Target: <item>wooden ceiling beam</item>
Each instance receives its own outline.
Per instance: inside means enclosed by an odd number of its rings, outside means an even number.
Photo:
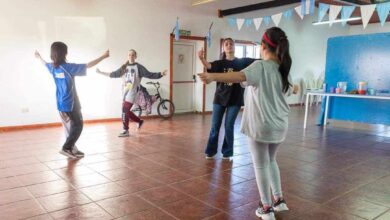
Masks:
[[[301,0],[274,0],[272,1],[264,2],[255,4],[238,7],[229,9],[222,10],[218,10],[218,16],[221,18],[225,16],[237,14],[245,13],[258,10],[271,8],[278,7],[301,2]]]

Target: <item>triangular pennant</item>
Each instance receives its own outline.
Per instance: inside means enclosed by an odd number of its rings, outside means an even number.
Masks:
[[[266,26],[269,26],[270,25],[271,17],[269,16],[265,16],[264,18],[263,16],[263,21]]]
[[[321,22],[327,13],[330,7],[330,5],[322,3],[319,3],[318,16],[318,22]]]
[[[340,12],[342,8],[342,6],[334,5],[330,5],[329,16],[330,26],[332,26],[334,20],[336,19]]]
[[[347,22],[347,19],[349,19],[354,11],[356,7],[354,6],[344,6],[342,7],[341,16],[342,21],[343,19],[342,24],[342,26],[345,26]]]
[[[315,6],[315,0],[310,0],[309,14],[312,14],[310,15],[314,14]]]
[[[291,19],[293,11],[293,9],[288,9],[287,11],[283,12],[283,16],[287,19]]]
[[[368,23],[371,18],[372,15],[375,10],[376,6],[376,4],[373,4],[369,5],[364,5],[360,6],[362,19],[363,24],[363,28],[367,28],[366,27]]]
[[[207,39],[207,43],[208,47],[211,47],[211,32],[209,29],[206,39]]]
[[[382,3],[377,5],[376,10],[377,8],[377,13],[380,20],[381,25],[383,26],[385,23],[389,14],[390,10],[390,2],[386,2],[388,3]]]
[[[236,26],[236,19],[234,18],[228,18],[228,22],[229,26]]]
[[[301,10],[302,10],[302,6],[300,5],[301,6],[297,6],[295,9],[296,13],[298,14],[301,19],[305,18],[304,17],[304,15],[302,15]]]
[[[263,18],[254,18],[253,21],[255,25],[257,31],[258,30],[259,30],[260,27],[262,22]]]
[[[242,30],[241,29],[245,21],[245,19],[239,18],[236,19],[238,30]]]
[[[281,13],[273,15],[272,14],[272,19],[275,25],[275,26],[279,26],[279,24],[281,20],[283,14]]]
[[[179,19],[178,17],[176,21],[175,32],[175,39],[177,42],[180,38],[180,36],[179,32],[180,34],[179,29]]]
[[[249,27],[252,25],[252,20],[254,19],[245,19],[245,24],[248,28]]]

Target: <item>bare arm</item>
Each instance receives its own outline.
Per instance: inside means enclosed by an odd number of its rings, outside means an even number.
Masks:
[[[205,57],[205,52],[203,48],[199,51],[198,52],[198,56],[203,65],[206,69],[211,69],[212,66],[211,65],[204,57]]]
[[[107,50],[103,55],[98,58],[87,63],[87,68],[90,68],[96,65],[100,62],[106,58],[110,57],[109,56],[109,50]]]
[[[214,74],[206,73],[202,73],[198,74],[198,75],[203,82],[208,84],[209,83],[213,81],[231,83],[237,83],[246,81],[246,77],[244,73],[242,72],[230,72],[228,73],[212,73]]]
[[[40,62],[44,65],[47,63],[41,56],[39,52],[37,51],[36,50],[34,54],[37,59],[39,59]]]
[[[108,72],[104,72],[102,71],[98,68],[97,67],[96,72],[102,75],[104,75],[110,77],[110,74],[112,73]]]

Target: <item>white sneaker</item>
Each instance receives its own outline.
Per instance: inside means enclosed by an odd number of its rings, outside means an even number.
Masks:
[[[208,154],[206,154],[205,158],[209,160],[216,158],[215,157],[215,155],[212,155],[212,156]]]
[[[124,130],[117,136],[120,137],[129,137],[129,131],[128,130]]]
[[[256,211],[256,216],[261,218],[263,220],[276,220],[274,213],[274,211],[272,207],[271,207],[266,210],[263,209],[263,207],[259,207]]]
[[[283,199],[279,199],[274,203],[273,207],[276,212],[288,211],[289,209],[286,204],[286,201]]]

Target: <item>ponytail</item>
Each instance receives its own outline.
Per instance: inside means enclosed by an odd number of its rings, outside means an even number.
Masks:
[[[289,42],[285,33],[283,30],[277,27],[270,28],[264,33],[262,42],[266,45],[269,50],[277,55],[279,62],[279,71],[281,75],[282,81],[282,90],[285,94],[292,85],[288,80],[288,78],[292,63],[292,60],[289,51]]]

